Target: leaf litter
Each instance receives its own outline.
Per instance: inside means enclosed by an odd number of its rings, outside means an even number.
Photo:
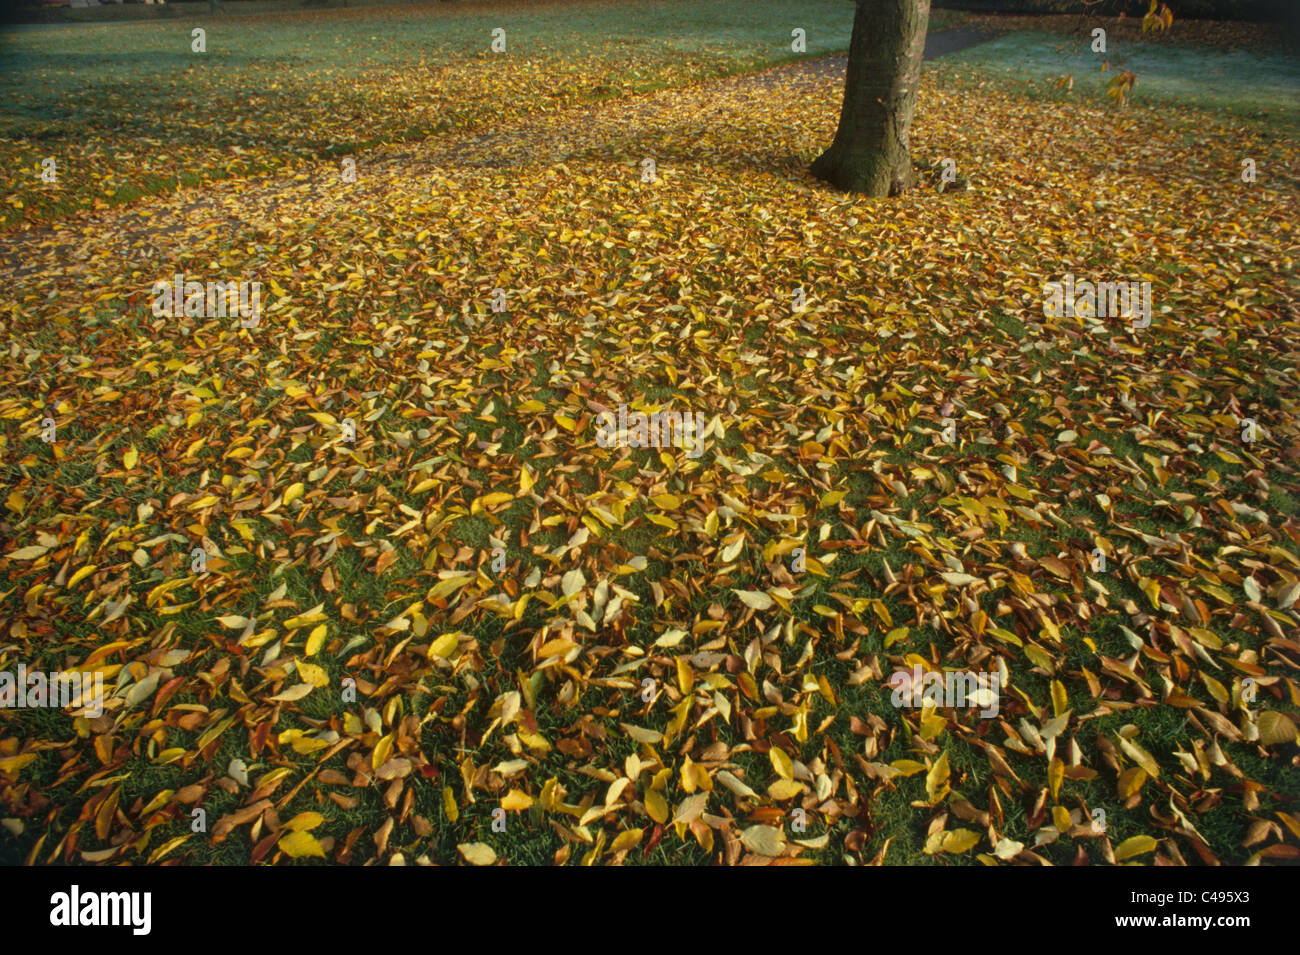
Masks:
[[[531,117],[499,132],[442,135],[415,149],[375,149],[354,186],[340,186],[334,162],[144,199],[4,237],[13,256],[3,393],[5,641],[0,664],[100,673],[109,694],[100,717],[0,710],[0,800],[6,828],[28,862],[372,861],[387,864],[709,860],[731,864],[977,860],[986,864],[1293,862],[1300,853],[1296,790],[1297,625],[1295,185],[1235,181],[1256,129],[1205,116],[1189,142],[1176,116],[1034,101],[984,87],[974,111],[959,86],[923,86],[912,148],[917,158],[959,155],[971,188],[880,203],[826,193],[802,171],[833,131],[838,82],[793,70],[752,83],[738,78]],[[260,326],[150,314],[150,284],[174,274],[261,280],[269,293]],[[1042,314],[1043,282],[1101,271],[1154,284],[1152,326]],[[640,410],[695,409],[708,422],[704,453],[600,446],[597,416],[624,403]],[[916,668],[1005,673],[997,717],[950,707],[893,707],[889,673]]]

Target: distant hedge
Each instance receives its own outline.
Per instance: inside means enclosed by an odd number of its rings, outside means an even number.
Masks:
[[[983,12],[1032,13],[1076,13],[1089,12],[1102,16],[1115,16],[1122,12],[1129,16],[1143,16],[1148,8],[1149,0],[1104,0],[1097,4],[1086,5],[1076,0],[933,0],[934,7]],[[1300,3],[1296,0],[1164,0],[1174,12],[1175,18],[1237,20],[1281,20],[1296,16]]]

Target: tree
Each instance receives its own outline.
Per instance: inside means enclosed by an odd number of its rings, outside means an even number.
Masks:
[[[851,36],[843,103],[838,127],[832,145],[812,164],[811,173],[839,188],[879,197],[896,195],[915,185],[915,176],[908,147],[908,138],[914,112],[931,0],[858,0]]]

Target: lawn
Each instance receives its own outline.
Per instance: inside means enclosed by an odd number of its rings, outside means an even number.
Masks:
[[[207,32],[208,54],[188,54],[188,23],[16,31],[4,69],[4,387],[1,391],[0,668],[101,674],[105,710],[0,709],[0,860],[38,863],[1103,864],[1291,863],[1300,858],[1297,599],[1300,595],[1296,144],[1286,122],[1223,102],[1113,104],[1088,86],[1044,96],[1029,73],[1084,75],[1069,51],[1025,65],[1026,38],[1014,35],[927,66],[911,141],[923,186],[887,202],[835,194],[805,171],[834,133],[842,80],[792,60],[790,29],[807,29],[809,54],[844,48],[847,3],[445,5],[222,19]],[[1151,324],[1046,312],[1042,286],[1065,276],[1151,283]],[[998,674],[997,708],[894,705],[890,674],[915,668]],[[261,321],[156,312],[153,283],[259,281]],[[692,412],[703,449],[606,446],[603,412]],[[1184,54],[1168,39],[1131,61],[1174,100]],[[40,157],[53,154],[59,181],[40,182]],[[494,27],[506,29],[507,53],[487,50]]]
[[[1214,35],[1202,26],[1200,42],[1172,43],[1173,37],[1144,42],[1126,30],[1108,38],[1106,53],[1092,52],[1090,34],[1068,30],[1063,22],[1058,30],[1017,29],[988,43],[955,53],[945,64],[973,66],[1019,88],[1058,89],[1056,81],[1065,76],[1074,98],[1104,99],[1106,86],[1119,71],[1127,70],[1139,75],[1130,100],[1137,106],[1192,108],[1222,112],[1284,126],[1292,137],[1300,126],[1300,58],[1286,48],[1275,44],[1214,46],[1207,43]],[[1079,18],[1065,18],[1070,25],[1077,24]]]
[[[532,5],[501,3],[415,5],[288,15],[190,16],[183,20],[13,29],[5,36],[6,54],[0,61],[0,190],[7,224],[133,201],[143,195],[260,173],[301,171],[320,158],[353,155],[382,144],[415,143],[445,131],[477,128],[584,103],[692,82],[793,59],[791,30],[804,29],[807,57],[846,50],[853,10],[840,0],[765,0],[757,17],[753,4],[736,0],[705,4],[668,0],[640,3],[579,2]],[[41,161],[50,156],[64,172],[58,190],[42,188]],[[505,55],[491,52],[492,30],[507,27]],[[206,53],[193,53],[191,31],[204,28]],[[940,12],[937,25],[960,20],[962,15]]]

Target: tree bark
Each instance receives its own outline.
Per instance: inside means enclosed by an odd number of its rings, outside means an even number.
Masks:
[[[841,189],[881,197],[897,195],[916,184],[908,144],[926,35],[930,0],[858,0],[851,37],[841,117],[833,143],[811,166],[812,174]]]

